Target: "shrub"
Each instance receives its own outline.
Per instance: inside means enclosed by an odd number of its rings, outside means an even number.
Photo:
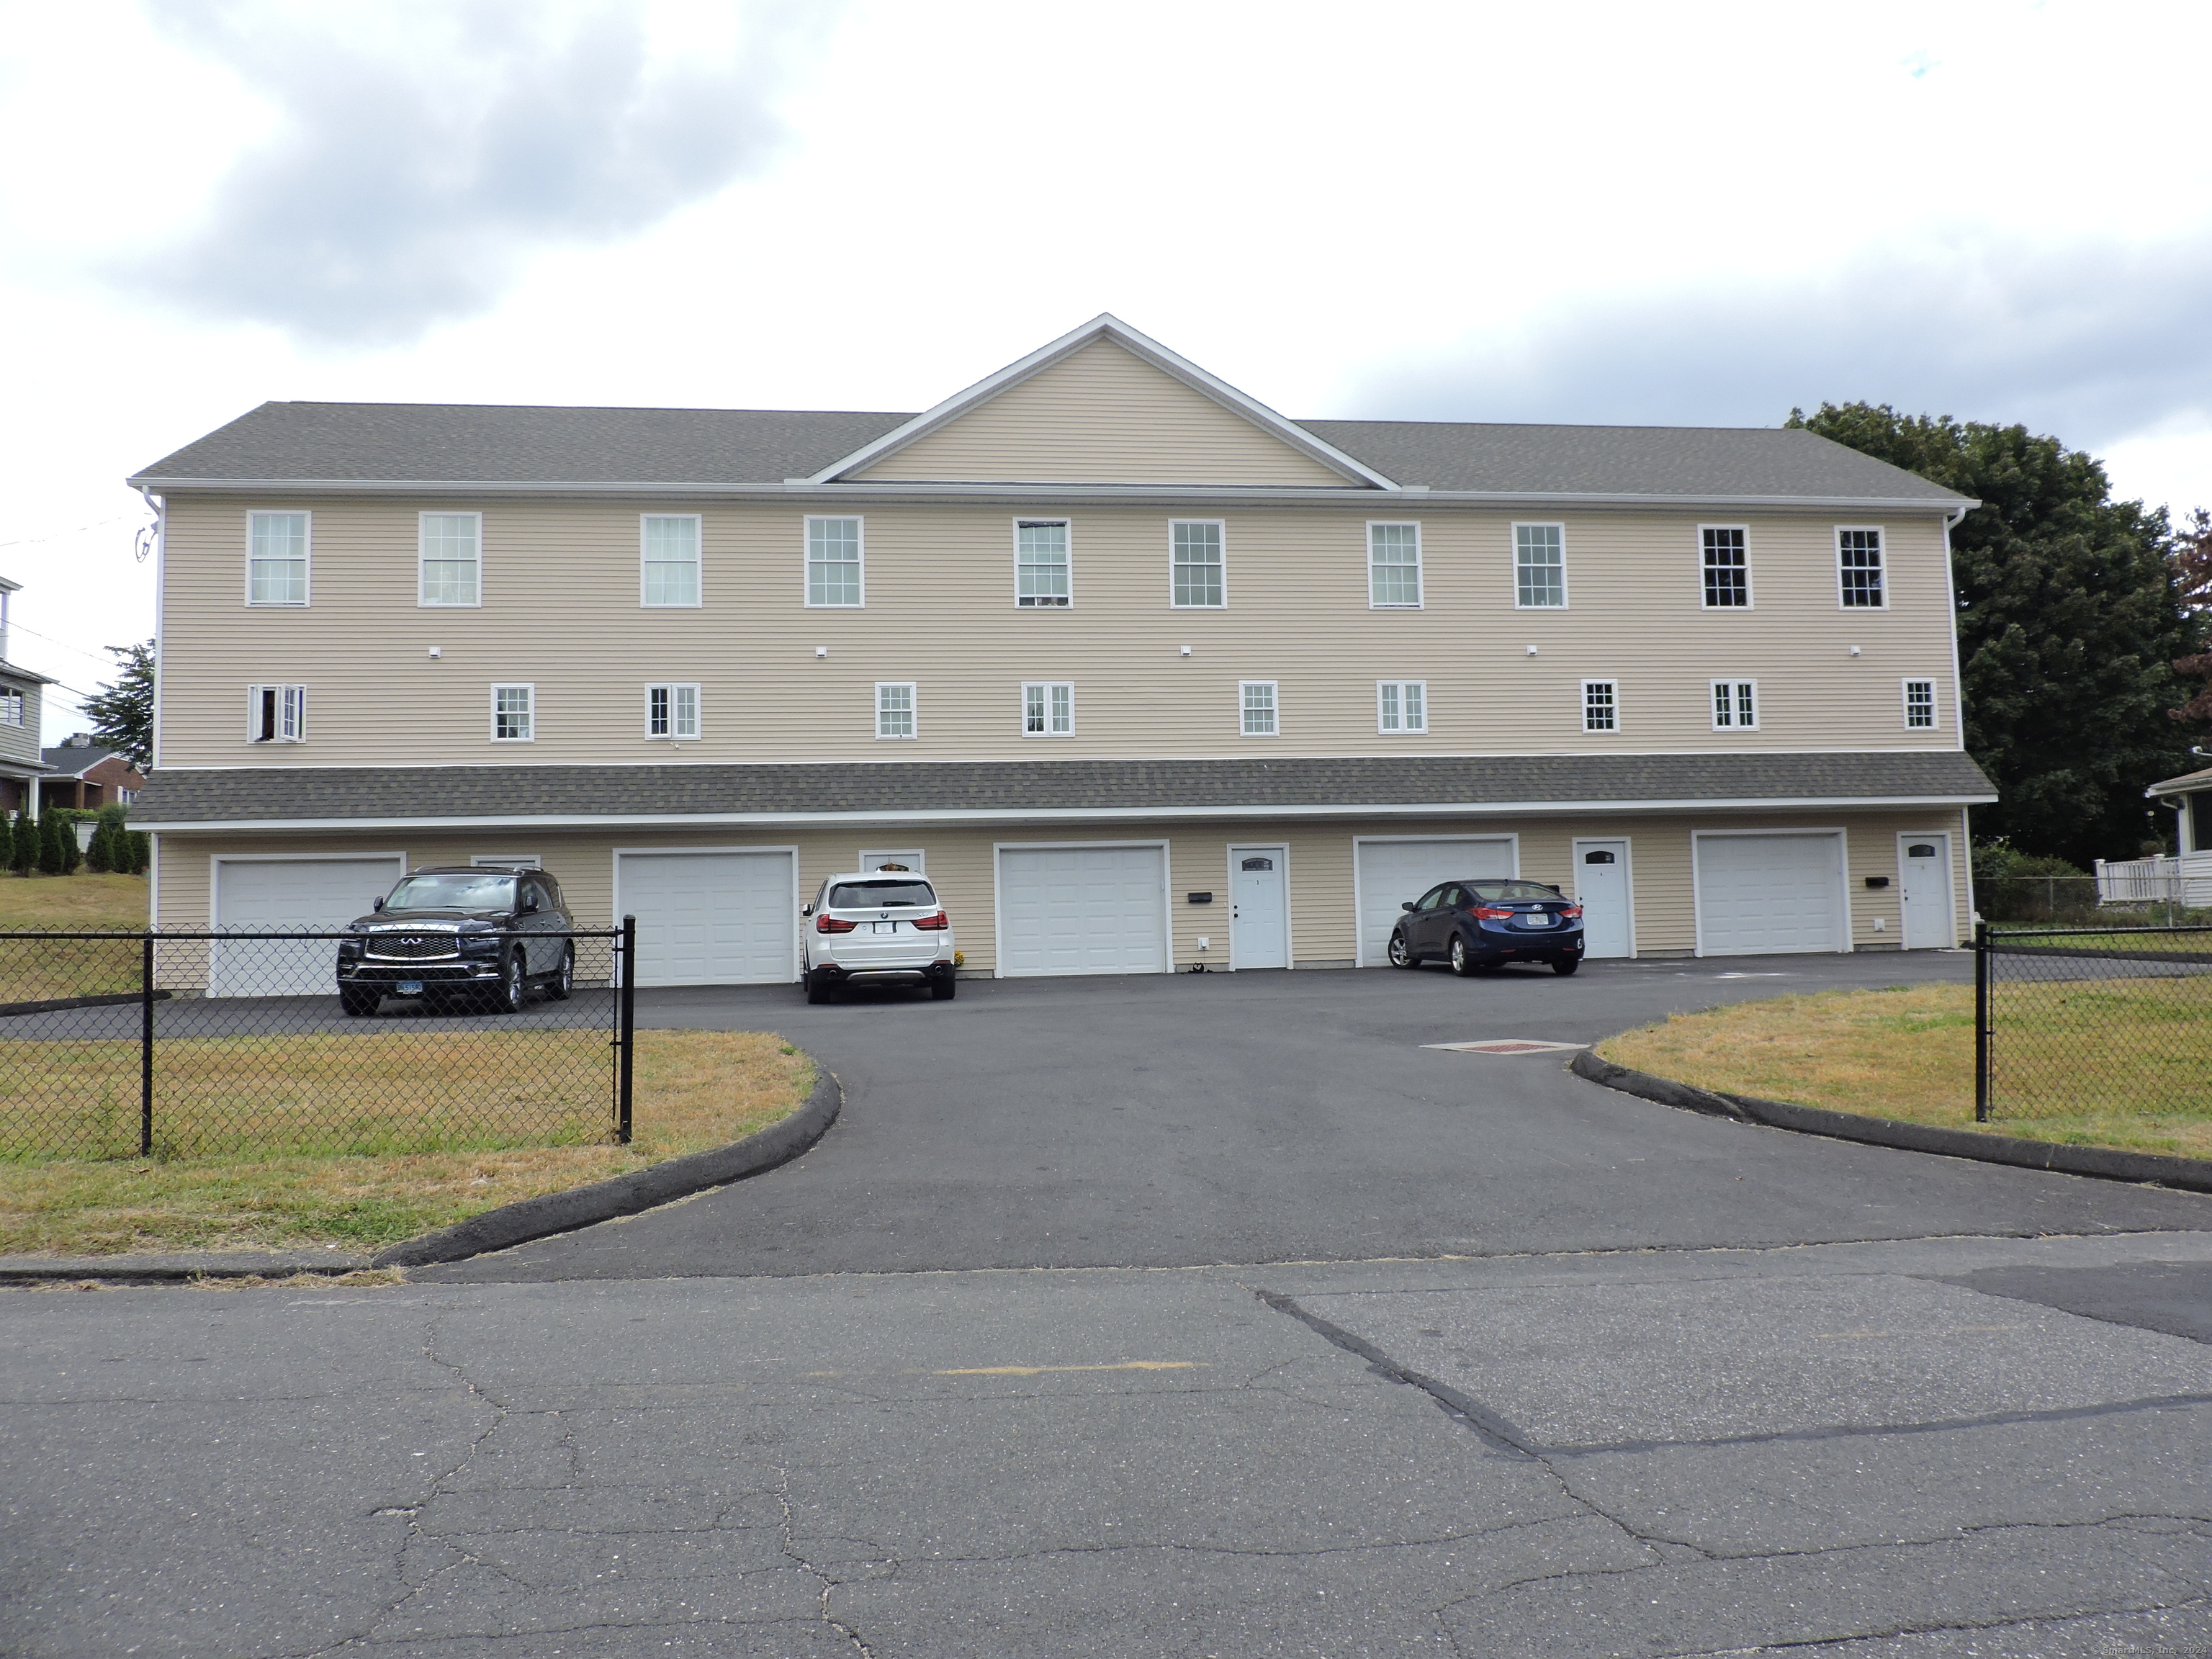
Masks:
[[[43,874],[58,876],[66,873],[68,860],[64,844],[67,832],[61,818],[50,811],[40,819],[40,842],[38,869]]]
[[[97,823],[89,843],[84,850],[84,863],[87,869],[95,873],[107,873],[113,868],[109,851],[111,827],[106,821]]]
[[[18,817],[14,827],[13,842],[9,868],[21,874],[29,875],[38,862],[40,832],[36,820],[27,810]]]
[[[127,873],[137,875],[144,874],[150,866],[151,852],[150,836],[142,831],[126,831],[124,837],[129,851],[129,856]]]

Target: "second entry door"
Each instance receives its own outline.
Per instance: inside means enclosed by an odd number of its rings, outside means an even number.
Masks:
[[[1625,958],[1632,956],[1632,897],[1629,881],[1628,842],[1624,840],[1578,840],[1573,843],[1576,897],[1584,910],[1585,955],[1594,958]]]
[[[1235,969],[1285,968],[1289,965],[1286,904],[1283,850],[1278,847],[1244,847],[1230,848],[1232,880],[1231,965]]]

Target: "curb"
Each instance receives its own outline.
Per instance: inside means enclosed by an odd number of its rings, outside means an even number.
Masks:
[[[2048,1171],[2212,1194],[2212,1160],[2077,1146],[1922,1125],[1739,1096],[1717,1093],[1616,1065],[1585,1049],[1566,1068],[1588,1081],[1660,1103],[1745,1123],[1871,1145]]]
[[[0,1017],[4,1017],[91,1007],[137,1005],[144,1000],[143,992],[128,993],[0,1004]],[[159,988],[153,993],[155,1001],[170,1000],[174,993]]]
[[[364,1269],[371,1265],[368,1258],[344,1252],[317,1250],[286,1252],[214,1252],[87,1257],[0,1257],[0,1286],[88,1280],[116,1285],[171,1285],[198,1279],[259,1277],[282,1279],[302,1273],[331,1275]]]

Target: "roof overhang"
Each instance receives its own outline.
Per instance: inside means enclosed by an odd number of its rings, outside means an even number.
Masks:
[[[2202,792],[2212,792],[2212,769],[2160,781],[2150,786],[2143,792],[2146,799],[2154,799],[2186,795]]]

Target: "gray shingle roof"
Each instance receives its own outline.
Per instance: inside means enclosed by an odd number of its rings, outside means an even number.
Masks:
[[[442,768],[285,768],[161,771],[151,779],[134,813],[142,826],[359,820],[373,822],[696,815],[743,817],[942,813],[962,816],[1191,810],[1394,808],[1564,803],[1994,799],[1996,792],[1970,758],[1954,750],[1907,752],[1154,761],[909,763]]]
[[[143,470],[140,479],[546,483],[774,483],[815,473],[912,417],[900,413],[270,402]],[[1440,489],[1531,494],[1906,500],[1937,505],[1963,499],[1925,480],[1802,430],[1309,420],[1297,424],[1399,483]]]
[[[65,777],[78,777],[106,760],[118,756],[119,751],[98,747],[79,746],[42,749],[42,760]]]
[[[2157,781],[2146,791],[2147,795],[2156,796],[2169,793],[2186,793],[2203,788],[2212,788],[2212,768]]]

